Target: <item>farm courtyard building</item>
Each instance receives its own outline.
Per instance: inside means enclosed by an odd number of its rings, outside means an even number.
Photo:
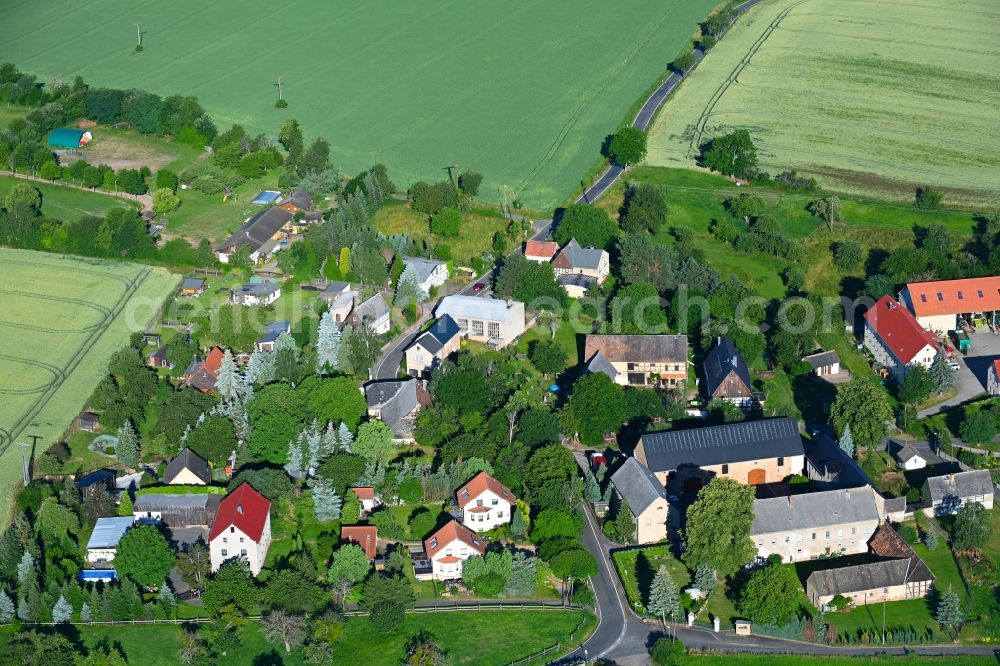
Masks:
[[[929,368],[938,352],[938,346],[933,335],[922,327],[909,311],[886,294],[865,313],[864,347],[871,353],[875,360],[890,372],[896,381],[902,381],[911,366],[918,364]]]
[[[986,317],[995,324],[997,311],[1000,311],[1000,276],[908,283],[900,294],[900,300],[916,318],[917,322],[925,329],[941,333],[958,328],[958,320],[962,318],[975,319],[981,317]]]

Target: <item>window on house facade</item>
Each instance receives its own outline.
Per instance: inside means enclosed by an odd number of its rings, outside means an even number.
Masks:
[[[469,329],[469,319],[458,319],[457,321],[460,331],[465,332]]]
[[[499,338],[501,334],[501,328],[499,322],[488,322],[488,333],[489,337],[494,338]]]
[[[817,537],[817,536],[816,532],[813,532],[811,536],[812,540],[815,541]]]
[[[245,549],[241,549],[241,556],[247,557],[247,550]]]
[[[484,328],[483,321],[479,320],[472,320],[471,325],[471,331],[472,335],[483,337],[484,333]]]
[[[830,531],[828,530],[826,531],[825,532],[825,539],[827,539],[827,541],[830,537]]]
[[[221,552],[222,557],[227,557],[228,552],[226,549],[222,549]]]
[[[723,464],[722,467],[721,473],[724,474],[728,474],[729,472],[729,465],[727,464]]]
[[[784,461],[785,461],[784,457],[778,457],[777,462],[777,464],[779,467],[784,466]]]

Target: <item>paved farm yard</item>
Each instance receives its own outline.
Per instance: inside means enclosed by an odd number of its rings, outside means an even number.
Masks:
[[[737,126],[751,129],[763,168],[772,174],[790,167],[817,177],[824,185],[847,192],[912,200],[915,184],[935,185],[946,189],[946,203],[994,207],[1000,200],[1000,12],[995,0],[923,0],[919,2],[873,2],[869,0],[771,0],[747,12],[661,111],[651,135],[648,163],[665,166],[692,166],[699,143]]]
[[[284,117],[296,117],[307,132],[323,135],[331,142],[333,162],[352,174],[383,160],[398,184],[443,178],[443,167],[455,163],[484,173],[483,196],[495,199],[502,184],[523,191],[522,202],[534,206],[554,204],[570,194],[598,159],[601,140],[615,129],[633,103],[655,82],[717,0],[525,0],[474,2],[455,0],[365,0],[339,1],[295,0],[272,5],[252,5],[234,0],[128,4],[107,0],[78,4],[41,0],[29,3],[7,3],[0,8],[0,61],[12,61],[25,71],[68,80],[80,73],[90,84],[144,88],[164,95],[195,94],[219,124],[240,123],[275,136]],[[276,76],[282,75],[288,110],[274,110]],[[145,51],[134,55],[135,22],[143,22]]]
[[[27,437],[38,435],[37,451],[44,451],[71,423],[105,371],[108,357],[126,342],[131,331],[145,326],[178,279],[163,269],[95,260],[87,260],[18,250],[0,249],[3,277],[0,286],[0,376],[0,516],[8,515],[11,494],[8,489],[20,478],[20,451],[11,442],[30,441]]]

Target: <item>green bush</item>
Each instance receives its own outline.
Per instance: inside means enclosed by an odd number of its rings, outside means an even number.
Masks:
[[[472,587],[478,597],[491,598],[498,596],[507,584],[503,577],[495,573],[489,573],[477,578],[472,585]]]
[[[653,646],[651,653],[651,661],[658,666],[678,666],[685,663],[685,648],[681,641],[668,638],[660,638]]]
[[[917,544],[919,541],[917,530],[914,526],[907,524],[901,524],[898,530],[900,535],[908,544],[913,545]]]
[[[400,603],[392,601],[381,601],[374,606],[370,612],[369,619],[377,631],[381,633],[392,633],[399,629],[404,620],[404,608]]]
[[[447,207],[442,209],[433,216],[430,223],[430,229],[434,234],[446,237],[458,237],[461,231],[462,219],[461,213],[456,208]]]

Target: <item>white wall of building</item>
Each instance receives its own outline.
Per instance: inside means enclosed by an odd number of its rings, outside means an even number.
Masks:
[[[260,541],[256,542],[234,526],[227,527],[223,532],[210,542],[210,555],[212,572],[217,571],[224,562],[237,557],[245,557],[249,564],[252,572],[255,576],[259,574],[263,566],[271,539],[271,532],[270,519],[268,515]]]
[[[512,515],[512,507],[509,502],[488,489],[472,500],[463,508],[463,525],[476,532],[484,532],[511,521]],[[488,511],[481,511],[484,507]]]

